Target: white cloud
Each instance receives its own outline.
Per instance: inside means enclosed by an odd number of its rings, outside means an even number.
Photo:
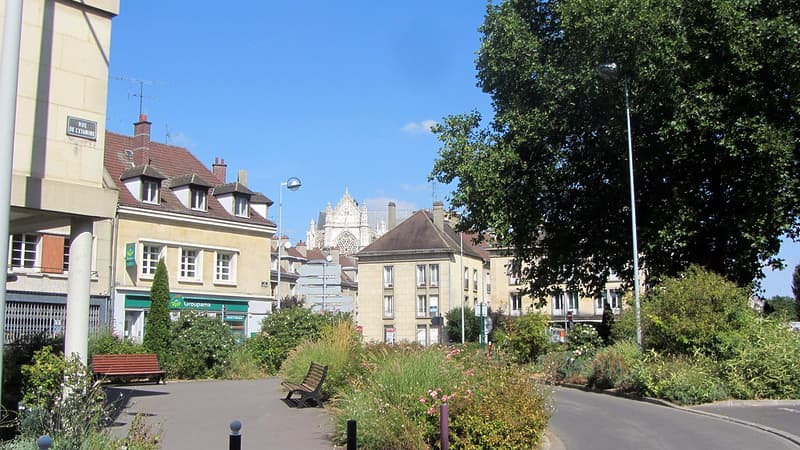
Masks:
[[[436,121],[428,119],[420,122],[410,122],[404,125],[402,129],[404,132],[412,134],[425,133],[431,133],[431,129],[438,123]]]

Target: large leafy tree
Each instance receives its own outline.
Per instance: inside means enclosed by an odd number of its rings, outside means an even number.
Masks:
[[[630,89],[640,263],[651,281],[677,274],[696,263],[744,286],[763,277],[763,265],[781,266],[776,256],[783,234],[798,234],[798,182],[800,83],[800,12],[793,1],[783,0],[508,0],[488,5],[477,63],[479,86],[492,97],[495,115],[488,125],[477,112],[447,117],[435,130],[442,145],[430,178],[455,185],[450,204],[462,213],[461,229],[494,232],[500,244],[512,247],[534,294],[544,296],[557,285],[596,292],[612,272],[632,280],[632,248],[624,83],[604,81],[596,72],[597,63],[616,61]]]

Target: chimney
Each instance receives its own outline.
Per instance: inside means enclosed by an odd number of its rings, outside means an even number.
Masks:
[[[144,113],[139,116],[139,121],[134,123],[133,149],[134,153],[134,162],[136,165],[149,164],[149,150],[151,126],[151,122],[147,121],[147,117]]]
[[[443,204],[440,200],[433,203],[433,221],[435,226],[440,230],[444,230],[444,215]]]
[[[389,202],[388,205],[388,229],[387,231],[392,229],[396,226],[397,222],[396,209],[396,204],[393,202]]]
[[[247,173],[246,170],[239,170],[237,180],[241,185],[246,186],[248,185],[247,177]]]
[[[296,248],[300,254],[304,257],[308,256],[307,255],[307,246],[305,242],[301,241],[296,245]]]
[[[214,162],[212,166],[212,170],[213,174],[218,181],[222,184],[226,184],[226,170],[227,166],[224,160],[217,157],[216,156]]]
[[[337,248],[332,248],[329,250],[329,254],[331,258],[331,262],[334,264],[339,264],[341,251]]]

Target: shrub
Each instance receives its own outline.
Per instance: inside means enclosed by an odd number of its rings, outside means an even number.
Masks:
[[[726,341],[729,345],[726,352],[728,357],[720,362],[722,375],[734,397],[746,399],[755,398],[792,399],[800,398],[800,333],[794,332],[776,321],[768,320],[759,320],[739,335],[740,339],[730,339]]]
[[[571,383],[582,384],[586,382],[586,377],[584,373],[590,362],[585,356],[577,357],[573,351],[553,351],[540,356],[537,362],[537,369],[544,377],[544,382],[552,384],[556,384],[564,382]]]
[[[728,393],[723,382],[717,374],[717,369],[713,361],[705,357],[699,356],[691,358],[684,355],[672,356],[650,352],[634,370],[632,374],[633,381],[641,395],[662,398],[678,404],[697,404],[720,400],[728,397]]]
[[[321,338],[317,340],[307,339],[292,351],[282,365],[280,375],[285,379],[300,383],[305,376],[311,363],[314,362],[328,366],[326,379],[322,386],[323,398],[330,397],[339,392],[346,384],[348,379],[352,378],[359,370],[361,359],[360,335],[355,331],[352,322],[344,322],[334,325],[328,325],[323,329]]]
[[[456,307],[447,312],[445,316],[446,320],[446,331],[449,342],[460,343],[462,334],[461,329],[461,307]],[[465,338],[465,342],[477,342],[480,334],[480,318],[475,316],[475,311],[467,305],[464,309],[465,327],[464,332]]]
[[[597,330],[594,326],[587,324],[576,324],[567,331],[567,348],[573,352],[575,357],[580,357],[584,355],[590,356],[602,345],[602,341]]]
[[[321,314],[313,313],[308,309],[299,307],[281,309],[267,316],[262,323],[262,333],[249,339],[253,343],[248,343],[248,347],[260,366],[271,373],[277,371],[292,349],[305,339],[318,339],[324,326],[328,324],[333,324],[343,321],[350,321],[350,314],[334,313],[325,312]]]
[[[598,351],[592,360],[590,372],[587,381],[587,386],[605,389],[616,387],[627,388],[629,382],[631,369],[639,357],[639,350],[636,343],[629,341],[622,341]]]
[[[749,291],[739,287],[722,277],[696,266],[692,266],[679,277],[665,279],[661,285],[648,291],[643,303],[642,319],[651,323],[645,336],[646,347],[671,354],[693,355],[699,352],[712,356],[719,356],[719,348],[716,344],[716,336],[729,332],[739,330],[755,319],[755,313],[749,306]]]
[[[604,304],[604,306],[601,323],[598,329],[598,333],[603,342],[604,345],[609,345],[613,342],[612,340],[611,331],[614,326],[615,318],[613,310],[607,300]]]
[[[166,370],[171,377],[188,379],[208,377],[219,377],[224,373],[230,361],[231,355],[236,345],[229,326],[217,318],[210,317],[199,313],[189,312],[182,315],[180,319],[173,323],[171,340],[165,366]]]
[[[151,287],[150,292],[151,304],[145,325],[143,341],[144,347],[150,351],[158,355],[159,359],[163,361],[164,354],[169,344],[170,328],[169,306],[170,294],[169,281],[166,266],[162,258],[158,263]]]
[[[110,331],[105,331],[89,338],[88,347],[88,352],[90,357],[95,354],[134,354],[147,352],[147,350],[143,345],[126,338],[121,338]]]
[[[550,415],[547,397],[538,387],[527,372],[516,367],[504,366],[485,366],[478,377],[482,379],[491,380],[491,383],[477,383],[472,388],[472,395],[461,399],[457,402],[450,419],[450,434],[453,447],[465,449],[525,449],[538,448],[545,432]]]
[[[549,345],[549,337],[547,333],[547,317],[541,314],[535,313],[530,313],[508,321],[506,325],[507,329],[506,334],[502,341],[502,345],[501,349],[506,352],[515,361],[523,364],[535,361],[537,357],[545,352]]]

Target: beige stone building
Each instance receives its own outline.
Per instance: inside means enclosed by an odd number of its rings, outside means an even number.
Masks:
[[[112,222],[116,205],[117,191],[104,170],[103,157],[111,29],[112,19],[119,11],[119,0],[25,0],[23,6],[15,119],[9,236],[6,337],[12,339],[20,334],[39,332],[54,334],[66,333],[66,353],[86,358],[86,340],[89,329],[99,326],[107,313],[111,282],[110,278]],[[6,14],[6,0],[0,0],[0,14]]]
[[[185,148],[150,141],[151,124],[143,115],[134,126],[134,136],[125,136],[109,132],[106,140],[105,165],[120,192],[114,249],[114,327],[135,341],[142,339],[150,302],[149,292],[158,261],[163,258],[168,269],[171,295],[170,312],[176,318],[183,311],[192,310],[218,317],[230,325],[236,335],[243,338],[259,331],[261,319],[271,310],[272,296],[270,289],[270,248],[276,225],[267,218],[271,200],[247,188],[246,174],[241,171],[236,181],[228,182],[224,160],[216,159],[210,171]]]
[[[396,226],[390,222],[388,231],[380,238],[357,253],[359,284],[356,323],[361,330],[366,341],[387,342],[415,342],[426,345],[447,341],[441,328],[432,324],[432,320],[463,304],[471,307],[487,301],[486,280],[489,259],[465,237],[461,238],[445,220],[442,203],[436,202],[432,211],[418,211]]]

